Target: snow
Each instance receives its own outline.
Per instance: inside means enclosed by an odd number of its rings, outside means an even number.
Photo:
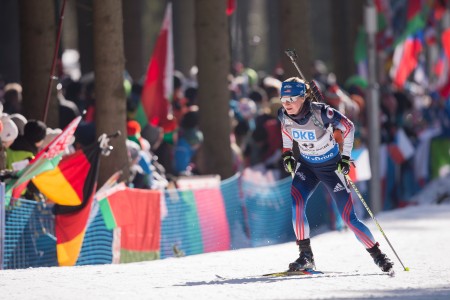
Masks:
[[[312,238],[312,245],[318,269],[333,273],[317,276],[298,276],[279,278],[262,277],[261,274],[285,270],[288,264],[298,256],[297,247],[294,242],[271,246],[212,253],[132,264],[10,270],[0,271],[0,299],[194,299],[365,299],[369,298],[392,299],[450,299],[450,204],[434,205],[426,204],[382,213],[376,217],[405,266],[410,268],[409,272],[403,271],[402,267],[375,224],[370,218],[366,221],[383,249],[395,263],[396,277],[390,277],[383,274],[375,265],[368,254],[350,231],[324,233]]]

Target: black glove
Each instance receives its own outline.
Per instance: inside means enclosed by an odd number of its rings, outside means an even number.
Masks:
[[[348,174],[350,170],[350,157],[343,155],[339,161],[337,163],[337,168],[338,172],[339,172],[345,175],[349,175]]]
[[[292,174],[293,173],[295,172],[296,166],[296,160],[293,155],[293,152],[291,151],[287,151],[282,154],[283,164],[285,171]]]

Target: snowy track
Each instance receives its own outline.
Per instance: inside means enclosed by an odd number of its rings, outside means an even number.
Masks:
[[[398,210],[382,214],[377,218],[403,262],[412,270],[405,272],[371,219],[366,221],[382,248],[395,263],[396,277],[390,277],[382,274],[350,231],[326,233],[312,238],[312,245],[318,270],[332,273],[313,275],[269,278],[260,275],[283,270],[297,255],[295,242],[280,245],[198,255],[187,257],[124,265],[112,265],[63,268],[44,268],[0,271],[0,299],[193,299],[364,299],[369,298],[392,299],[450,299],[450,205],[430,206],[426,205]]]

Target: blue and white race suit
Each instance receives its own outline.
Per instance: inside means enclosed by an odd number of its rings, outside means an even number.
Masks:
[[[342,155],[350,157],[354,139],[354,125],[347,117],[326,104],[311,102],[307,98],[298,116],[289,116],[283,107],[279,109],[278,117],[282,125],[283,151],[293,150],[294,142],[296,140],[300,154],[297,160],[297,165],[291,188],[292,204],[292,221],[297,240],[303,240],[310,237],[309,225],[305,211],[308,200],[320,182],[324,184],[336,203],[344,221],[353,232],[365,248],[372,248],[376,243],[370,231],[357,217],[354,211],[351,191],[344,175],[337,171],[337,163],[340,159],[339,145],[336,141],[333,133],[336,128],[342,132],[343,140]]]

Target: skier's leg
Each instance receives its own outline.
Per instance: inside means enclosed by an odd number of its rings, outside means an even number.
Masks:
[[[301,164],[295,174],[291,188],[292,204],[292,221],[297,240],[297,244],[299,247],[300,254],[296,261],[289,264],[289,270],[294,271],[305,269],[315,269],[315,264],[313,254],[311,248],[309,236],[310,236],[309,226],[306,215],[305,210],[309,196],[313,193],[319,182],[317,178],[310,169]]]
[[[389,272],[392,270],[393,264],[387,256],[379,249],[379,245],[375,240],[372,234],[365,224],[358,219],[353,208],[353,200],[351,191],[345,178],[341,173],[335,172],[329,172],[327,175],[321,176],[322,181],[332,196],[336,203],[344,221],[347,225],[354,233],[359,241],[361,242],[372,257],[376,265],[384,272]]]
[[[352,194],[349,186],[345,179],[344,175],[336,171],[334,172],[330,172],[321,178],[327,189],[336,203],[339,210],[344,221],[347,225],[354,233],[359,241],[363,244],[366,249],[372,248],[376,243],[376,242],[372,234],[368,228],[363,222],[359,220],[354,211]]]
[[[310,236],[310,231],[305,209],[308,200],[310,196],[314,191],[318,185],[319,181],[312,171],[303,164],[297,169],[291,186],[292,208],[292,222],[297,241],[308,239]]]

